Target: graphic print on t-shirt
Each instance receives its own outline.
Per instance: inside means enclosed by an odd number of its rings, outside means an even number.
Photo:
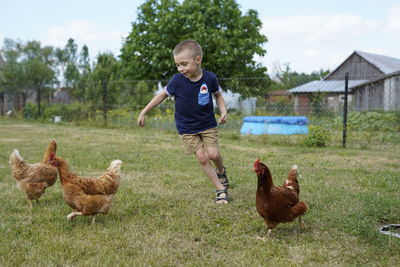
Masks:
[[[209,102],[209,95],[208,88],[206,83],[205,83],[201,85],[198,95],[198,104],[201,105],[207,105]]]

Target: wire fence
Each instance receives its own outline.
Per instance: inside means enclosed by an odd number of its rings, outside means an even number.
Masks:
[[[285,117],[306,117],[308,122],[308,135],[313,134],[328,139],[330,143],[338,145],[384,146],[388,144],[400,144],[400,72],[389,75],[368,74],[363,73],[358,75],[342,73],[335,75],[329,75],[323,79],[316,80],[309,77],[291,77],[283,79],[273,80],[266,78],[220,78],[219,81],[229,114],[228,124],[220,125],[221,131],[239,135],[244,123],[243,119],[250,116],[279,117],[281,122],[264,122],[265,134],[271,134],[268,129],[276,127],[274,134],[279,135],[287,134],[287,127],[294,127],[295,122],[285,121]],[[0,96],[1,109],[4,116],[12,106],[22,102],[24,118],[33,118],[38,110],[42,112],[41,117],[53,119],[56,115],[64,121],[75,121],[102,122],[106,125],[133,127],[138,113],[154,95],[164,89],[168,81],[164,80],[123,80],[96,84],[87,84],[73,88],[61,88],[41,102],[61,105],[42,104],[42,110],[29,102],[36,103],[37,97],[34,92],[21,98],[21,95],[13,94]],[[147,126],[172,130],[175,129],[174,118],[174,100],[170,97],[148,115]],[[298,135],[289,138],[299,139]]]

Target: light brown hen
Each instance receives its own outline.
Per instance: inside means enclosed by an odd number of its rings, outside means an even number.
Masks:
[[[116,193],[119,186],[119,182],[121,175],[121,170],[122,160],[116,160],[112,161],[107,171],[98,177],[85,177],[79,176],[71,172],[67,162],[62,157],[56,157],[57,167],[59,171],[64,200],[74,211],[67,216],[67,220],[71,220],[77,216],[93,216],[92,223],[94,223],[96,214],[100,213],[107,214],[111,207],[112,197]]]
[[[36,200],[38,202],[40,197],[43,195],[46,189],[54,184],[57,178],[58,172],[55,160],[57,145],[56,141],[53,140],[47,147],[42,162],[33,164],[26,163],[16,148],[11,154],[9,162],[11,166],[13,176],[17,183],[17,186],[20,191],[27,195],[29,207],[33,208],[32,200]]]

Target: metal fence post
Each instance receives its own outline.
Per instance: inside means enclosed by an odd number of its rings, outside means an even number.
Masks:
[[[347,128],[347,115],[348,109],[347,111],[348,101],[348,86],[349,74],[347,71],[345,74],[345,89],[344,100],[343,119],[343,133],[342,146],[345,147],[346,147]]]

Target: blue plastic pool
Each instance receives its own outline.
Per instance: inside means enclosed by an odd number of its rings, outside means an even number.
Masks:
[[[246,135],[251,134],[255,135],[270,134],[285,135],[308,134],[308,121],[307,117],[301,116],[249,116],[243,118],[243,124],[240,131],[241,135]]]

